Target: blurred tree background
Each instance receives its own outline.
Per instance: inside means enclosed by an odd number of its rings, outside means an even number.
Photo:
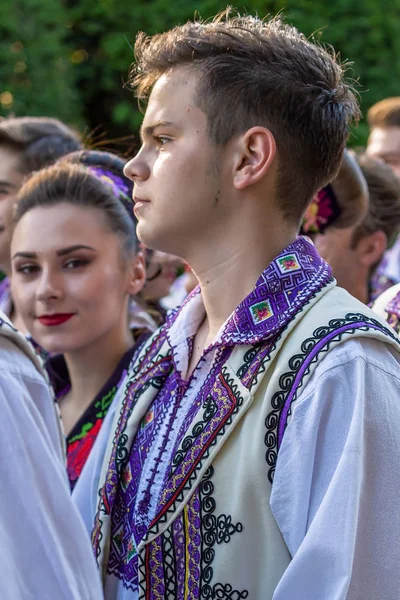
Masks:
[[[133,93],[124,85],[133,56],[132,47],[137,32],[141,30],[152,34],[182,23],[198,14],[207,19],[227,5],[217,0],[185,0],[176,3],[165,0],[135,0],[128,2],[113,0],[0,0],[0,115],[37,115],[55,116],[80,129],[91,144],[112,146],[111,138],[119,138],[136,132],[141,119]],[[341,57],[354,63],[351,76],[359,82],[360,97],[364,115],[371,105],[382,98],[400,94],[400,0],[249,0],[244,4],[235,5],[239,10],[263,16],[281,11],[286,19],[307,35],[313,34],[323,43],[332,44]],[[350,138],[353,145],[365,144],[368,126],[363,122]]]

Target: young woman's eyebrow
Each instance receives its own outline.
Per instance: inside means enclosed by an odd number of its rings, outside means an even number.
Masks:
[[[64,256],[73,252],[77,250],[84,249],[96,252],[96,249],[90,246],[81,244],[76,244],[71,246],[67,247],[61,249],[56,252],[57,256]],[[21,251],[23,252],[18,252],[14,254],[12,258],[20,257],[32,259],[37,258],[37,254],[34,252]]]

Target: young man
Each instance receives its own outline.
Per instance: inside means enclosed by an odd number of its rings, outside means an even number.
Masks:
[[[58,120],[45,117],[17,117],[0,120],[0,271],[8,276],[0,284],[0,307],[8,316],[13,318],[14,323],[22,330],[23,325],[14,314],[10,292],[9,276],[11,272],[10,245],[11,239],[13,206],[18,192],[27,176],[34,171],[38,170],[54,162],[60,157],[65,155],[82,147],[81,141],[73,130]]]
[[[400,183],[390,168],[386,165],[363,154],[358,160],[363,174],[368,184],[369,196],[369,204],[367,213],[361,223],[343,228],[338,228],[335,223],[327,227],[323,233],[316,235],[314,241],[319,254],[329,263],[337,283],[363,303],[370,304],[386,289],[392,286],[395,282],[375,272],[386,250],[394,241],[400,229]]]
[[[106,600],[209,598],[296,600],[397,598],[400,583],[400,518],[386,507],[396,505],[400,490],[397,471],[400,455],[399,353],[397,337],[364,306],[334,284],[330,269],[305,238],[295,239],[304,211],[314,194],[335,176],[341,160],[351,120],[358,115],[357,103],[335,59],[278,19],[265,22],[251,16],[188,24],[149,39],[141,34],[136,43],[138,95],[149,99],[141,131],[142,147],[125,169],[135,183],[134,196],[139,236],[146,245],[181,256],[190,264],[201,284],[135,357],[113,408],[75,490],[75,498],[92,533],[95,554],[102,573]]]
[[[0,475],[2,486],[0,497],[0,543],[2,551],[2,560],[0,570],[0,598],[14,600],[36,599],[47,600],[99,600],[102,596],[101,586],[87,533],[84,528],[80,517],[70,497],[65,469],[59,420],[44,372],[32,348],[20,333],[14,329],[4,315],[0,312]]]

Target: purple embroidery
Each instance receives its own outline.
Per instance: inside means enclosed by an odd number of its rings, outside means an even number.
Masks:
[[[329,265],[323,261],[312,244],[300,236],[294,243],[289,246],[272,262],[259,279],[254,289],[237,308],[228,322],[222,336],[223,343],[240,344],[253,344],[274,334],[283,329],[286,325],[317,291],[332,279],[332,274]]]

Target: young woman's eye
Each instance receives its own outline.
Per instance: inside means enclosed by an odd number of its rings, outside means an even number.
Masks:
[[[16,271],[25,275],[30,275],[34,273],[39,271],[39,267],[37,265],[29,264],[27,265],[22,265],[18,267],[17,267]]]
[[[75,269],[87,265],[90,261],[82,259],[70,259],[64,264],[64,268],[68,269],[69,270]]]

